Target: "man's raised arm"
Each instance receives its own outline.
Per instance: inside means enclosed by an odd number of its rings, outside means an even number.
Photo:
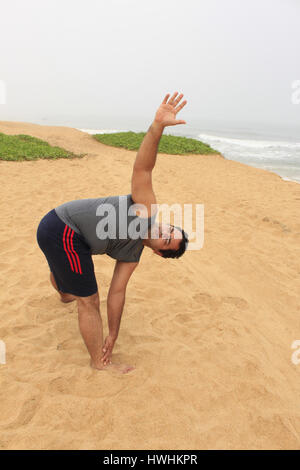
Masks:
[[[145,205],[150,216],[151,205],[156,204],[156,200],[152,185],[152,171],[155,166],[159,142],[165,127],[187,123],[182,120],[176,120],[176,115],[185,105],[187,100],[179,104],[184,94],[180,94],[177,99],[178,92],[175,92],[169,100],[169,94],[167,94],[157,111],[153,122],[149,128],[147,133],[144,138],[137,154],[133,169],[131,184],[131,189],[132,197],[135,203]]]

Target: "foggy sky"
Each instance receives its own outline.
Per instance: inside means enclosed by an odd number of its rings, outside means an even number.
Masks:
[[[239,124],[255,122],[295,128],[300,125],[300,106],[291,103],[292,82],[300,78],[300,0],[84,0],[0,0],[0,80],[5,81],[7,89],[7,103],[0,106],[0,120],[12,120],[38,122],[42,119],[58,123],[66,117],[83,126],[91,118],[99,119],[99,127],[112,123],[115,116],[131,119],[142,117],[151,117],[167,92],[182,91],[189,102],[180,117],[188,122],[199,119],[203,122],[226,121]]]

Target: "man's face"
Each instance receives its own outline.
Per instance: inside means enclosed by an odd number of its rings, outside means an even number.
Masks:
[[[153,234],[154,238],[152,238],[151,242],[151,246],[155,253],[160,255],[159,250],[178,250],[179,246],[182,239],[182,234],[180,230],[171,225],[158,223],[154,226],[153,230]]]

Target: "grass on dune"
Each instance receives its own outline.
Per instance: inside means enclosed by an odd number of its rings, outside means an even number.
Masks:
[[[0,160],[16,161],[46,159],[73,158],[82,158],[84,154],[77,155],[60,147],[52,146],[47,142],[35,137],[28,135],[8,135],[0,132]],[[163,135],[160,141],[158,149],[160,153],[179,155],[198,154],[215,154],[219,153],[208,145],[195,139],[168,135]],[[139,133],[131,132],[119,132],[121,133],[99,134],[92,135],[95,139],[104,144],[111,146],[124,148],[130,150],[138,150],[146,133],[144,132]]]
[[[168,154],[184,155],[191,154],[218,154],[219,152],[215,150],[208,145],[195,139],[168,135],[162,135],[157,152]],[[119,133],[103,134],[94,134],[93,137],[102,143],[110,146],[121,147],[130,150],[138,150],[146,133],[124,132]]]
[[[0,160],[15,161],[30,160],[47,159],[70,158],[80,158],[84,156],[83,154],[79,155],[75,155],[75,154],[62,148],[56,146],[52,146],[47,142],[37,138],[27,135],[7,135],[0,132]]]

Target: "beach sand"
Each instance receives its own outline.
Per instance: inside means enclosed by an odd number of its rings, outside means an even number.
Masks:
[[[153,178],[158,203],[205,204],[205,238],[202,250],[188,252],[179,260],[163,260],[145,247],[139,266],[129,282],[119,336],[113,355],[115,361],[133,365],[137,368],[129,374],[117,376],[89,368],[89,357],[78,329],[76,303],[62,304],[50,283],[47,262],[36,241],[36,229],[41,218],[54,207],[69,200],[130,193],[131,170],[136,153],[103,145],[84,132],[70,128],[0,121],[0,132],[35,136],[74,152],[87,154],[84,158],[14,162],[0,161],[1,195],[0,258],[1,294],[0,338],[6,343],[7,354],[6,365],[0,365],[0,449],[300,449],[300,366],[292,362],[292,342],[300,338],[300,184],[282,180],[278,175],[213,155],[176,156],[159,154]],[[106,299],[115,261],[106,256],[93,256],[100,295],[105,335],[107,331]]]

